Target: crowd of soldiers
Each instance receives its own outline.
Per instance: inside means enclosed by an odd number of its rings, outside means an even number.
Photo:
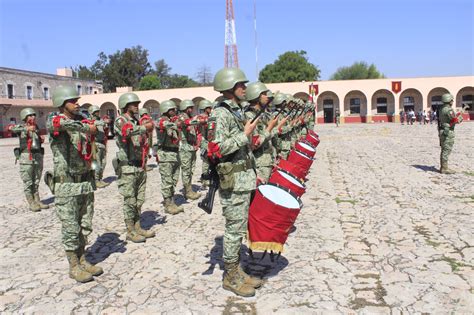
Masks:
[[[152,231],[143,229],[140,224],[141,209],[144,202],[147,177],[146,167],[151,151],[155,151],[159,167],[164,210],[167,214],[176,215],[185,210],[175,202],[175,190],[181,171],[185,199],[197,200],[202,196],[193,190],[191,182],[198,154],[202,159],[202,174],[208,174],[210,162],[214,164],[219,176],[219,192],[225,224],[223,260],[225,268],[222,286],[240,296],[253,296],[263,280],[248,275],[240,265],[240,246],[247,233],[248,211],[252,195],[258,183],[267,182],[278,159],[286,159],[296,140],[314,128],[314,104],[281,92],[272,93],[262,82],[249,83],[244,73],[237,68],[223,68],[214,77],[214,89],[222,94],[220,103],[202,99],[198,105],[198,115],[193,115],[195,104],[189,100],[183,100],[178,106],[171,100],[160,102],[160,118],[155,122],[144,108],[139,110],[140,99],[136,93],[123,93],[119,99],[120,114],[113,123],[118,151],[112,163],[118,179],[118,189],[123,198],[123,211],[128,240],[141,244],[156,234]],[[48,118],[47,125],[55,170],[45,173],[45,181],[55,196],[55,208],[62,225],[62,241],[69,264],[69,276],[79,282],[86,282],[103,273],[102,268],[91,264],[85,259],[85,247],[92,229],[94,206],[94,190],[108,185],[103,179],[106,157],[108,118],[101,118],[98,105],[89,107],[90,118],[86,119],[80,115],[79,96],[74,87],[57,87],[53,94],[53,106],[59,110]],[[15,151],[20,163],[20,174],[24,183],[26,199],[32,212],[47,208],[39,199],[38,186],[42,172],[44,151],[41,147],[42,140],[35,122],[36,112],[28,107],[20,113],[24,123],[10,129],[20,135],[20,147]],[[442,173],[450,173],[447,167],[447,159],[454,141],[452,119],[457,118],[451,108],[452,100],[443,96],[444,108],[440,111],[441,169]],[[208,177],[202,176],[202,186],[208,185]],[[153,143],[153,131],[158,142]]]

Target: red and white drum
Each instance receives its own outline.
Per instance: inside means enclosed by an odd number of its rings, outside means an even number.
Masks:
[[[313,162],[313,158],[312,158],[304,153],[296,150],[291,150],[288,156],[288,162],[293,163],[297,165],[305,172],[305,176],[306,176]]]
[[[283,159],[280,159],[280,160],[277,166],[277,169],[281,169],[286,171],[298,179],[304,181],[306,177],[307,173],[300,166]]]
[[[250,249],[254,251],[267,251],[282,252],[290,230],[294,224],[299,213],[302,207],[302,203],[300,199],[290,191],[276,184],[265,184],[257,187],[254,198],[249,210],[248,226]]]
[[[320,141],[319,137],[314,131],[312,132],[311,133],[309,129],[308,132],[305,137],[304,140],[310,143],[315,148],[319,145]]]
[[[300,198],[304,194],[306,187],[304,183],[303,183],[294,176],[290,174],[290,173],[286,171],[281,169],[277,169],[272,174],[268,182],[277,184],[288,189]]]
[[[311,145],[311,143],[304,141],[297,141],[295,144],[295,149],[306,154],[307,155],[313,158],[316,153],[315,147]]]

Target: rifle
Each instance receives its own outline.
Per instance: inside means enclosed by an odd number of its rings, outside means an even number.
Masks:
[[[209,173],[202,177],[203,180],[209,180],[210,182],[209,189],[205,196],[203,200],[198,203],[198,207],[205,211],[206,213],[211,214],[212,212],[214,202],[214,198],[219,186],[219,177],[216,169],[217,163],[210,163],[209,168]]]

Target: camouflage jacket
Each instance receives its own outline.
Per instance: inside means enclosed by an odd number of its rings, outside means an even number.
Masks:
[[[41,146],[42,140],[39,134],[39,129],[36,125],[36,131],[28,132],[25,124],[19,124],[13,126],[9,128],[12,133],[19,135],[19,140],[20,156],[19,160],[20,164],[38,164],[43,158],[41,151]],[[28,148],[28,142],[30,142],[30,151]]]
[[[213,120],[206,114],[205,113],[198,115],[197,119],[201,122],[198,127],[198,132],[200,136],[200,148],[203,150],[207,150],[208,143],[208,139],[209,131],[208,133],[209,125],[210,124],[212,124]]]
[[[446,133],[451,132],[449,131],[454,131],[455,125],[461,123],[463,120],[462,115],[457,115],[454,111],[451,106],[446,104],[441,107],[439,111],[439,119],[440,133],[444,131]]]
[[[197,119],[191,117],[186,113],[182,113],[179,115],[181,135],[180,144],[180,150],[191,151],[196,151],[200,144],[200,138],[198,128],[199,123]]]
[[[268,114],[263,113],[260,117],[257,125],[252,135],[252,142],[254,145],[253,154],[255,158],[257,167],[268,166],[273,165],[273,157],[272,159],[273,152],[272,141],[273,133],[268,132],[266,129],[270,118]],[[254,119],[257,113],[253,109],[249,108],[245,113],[246,120],[250,120]]]
[[[89,125],[81,123],[81,115],[77,119],[71,119],[62,114],[52,114],[47,121],[47,127],[50,137],[50,144],[53,156],[55,184],[54,191],[56,196],[61,197],[77,196],[78,195],[91,193],[94,189],[92,184],[93,176],[88,176],[90,173],[90,164],[83,158],[87,153],[87,137],[86,133],[90,130]],[[70,178],[83,176],[84,181],[72,182]],[[59,181],[64,178],[64,182]]]
[[[253,155],[249,146],[250,142],[248,137],[244,133],[244,125],[245,117],[241,107],[237,104],[229,100],[226,100],[214,108],[211,114],[211,118],[215,118],[214,138],[209,140],[218,145],[220,152],[222,156],[221,163],[226,162],[236,165],[250,164],[255,168],[255,163]],[[248,192],[256,189],[256,173],[254,168],[250,168],[244,171],[234,173],[235,186],[233,190],[237,192]]]
[[[160,162],[178,162],[178,155],[180,136],[178,125],[165,115],[162,115],[160,119],[156,128],[157,138],[157,152],[158,158]]]
[[[118,147],[117,158],[120,162],[130,162],[139,164],[138,161],[142,161],[144,155],[145,161],[148,157],[147,154],[143,154],[145,143],[146,134],[147,132],[145,126],[140,126],[138,121],[135,117],[131,117],[125,114],[122,114],[117,117],[114,123],[114,130],[117,137],[116,139],[116,143]],[[123,165],[122,170],[123,173],[132,172],[136,170],[137,166]]]
[[[108,125],[108,124],[104,122],[104,120],[98,118],[94,120],[94,124],[97,128],[97,134],[96,132],[95,137],[96,145],[99,147],[105,147],[107,141]]]

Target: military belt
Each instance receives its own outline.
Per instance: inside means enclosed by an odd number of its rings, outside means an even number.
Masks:
[[[177,147],[160,147],[159,149],[163,151],[172,152],[178,153],[179,152],[179,148]]]
[[[74,174],[76,175],[71,174],[65,175],[55,176],[54,178],[54,182],[63,184],[64,183],[77,183],[88,182],[92,177],[90,172],[86,172],[88,173],[80,174]]]
[[[248,159],[242,164],[237,164],[233,166],[232,171],[233,173],[242,172],[246,171],[253,168],[252,163],[250,159]]]
[[[142,160],[130,160],[128,161],[120,161],[119,165],[122,166],[129,166],[142,167]]]

